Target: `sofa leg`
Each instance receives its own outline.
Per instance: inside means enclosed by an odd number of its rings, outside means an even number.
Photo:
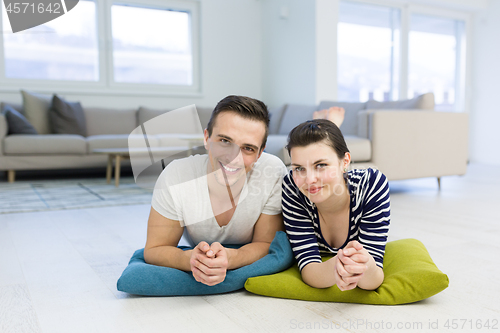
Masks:
[[[437,177],[438,187],[439,192],[441,189],[441,177]]]
[[[14,183],[15,179],[15,170],[8,170],[8,182],[10,183]]]

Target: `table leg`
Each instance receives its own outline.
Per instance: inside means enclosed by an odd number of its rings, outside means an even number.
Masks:
[[[108,162],[106,172],[106,176],[107,184],[110,184],[111,180],[112,168],[113,159],[113,155],[112,154],[108,154]]]
[[[118,187],[119,187],[120,173],[121,156],[120,155],[116,155],[115,164],[115,186]]]
[[[10,183],[14,183],[15,179],[15,170],[8,170],[8,182]]]

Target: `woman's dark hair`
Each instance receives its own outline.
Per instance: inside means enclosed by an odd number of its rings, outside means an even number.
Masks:
[[[286,147],[290,155],[291,149],[295,147],[304,147],[314,143],[324,142],[331,146],[340,160],[344,158],[346,152],[349,152],[343,136],[339,128],[331,121],[324,119],[317,119],[313,120],[309,120],[296,126],[288,135],[288,143]]]
[[[265,104],[258,100],[249,97],[230,95],[221,100],[216,106],[207,125],[207,130],[210,137],[218,115],[222,112],[232,111],[236,113],[240,116],[247,119],[264,122],[265,126],[265,133],[261,147],[261,149],[266,145],[270,118],[268,110]]]

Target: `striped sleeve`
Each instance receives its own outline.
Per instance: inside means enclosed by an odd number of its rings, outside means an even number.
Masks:
[[[363,214],[360,221],[358,240],[374,259],[376,263],[379,267],[383,268],[383,261],[389,228],[390,220],[390,208],[389,187],[387,179],[380,171],[373,169],[368,169],[367,173],[368,179],[363,182],[361,191],[364,191],[363,206]]]
[[[307,209],[299,196],[299,190],[293,181],[291,174],[287,174],[284,179],[282,185],[282,210],[285,227],[294,255],[298,263],[300,271],[308,264],[312,262],[322,262],[316,237],[312,221]]]

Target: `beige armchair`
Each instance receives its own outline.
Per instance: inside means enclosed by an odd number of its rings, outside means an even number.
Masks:
[[[462,113],[415,110],[366,110],[358,114],[359,123],[358,136],[366,138],[370,140],[372,151],[370,163],[355,163],[352,167],[361,167],[367,165],[375,166],[385,174],[389,180],[395,180],[430,177],[437,177],[439,185],[441,176],[456,175],[462,175],[466,173],[468,158],[468,114]]]

